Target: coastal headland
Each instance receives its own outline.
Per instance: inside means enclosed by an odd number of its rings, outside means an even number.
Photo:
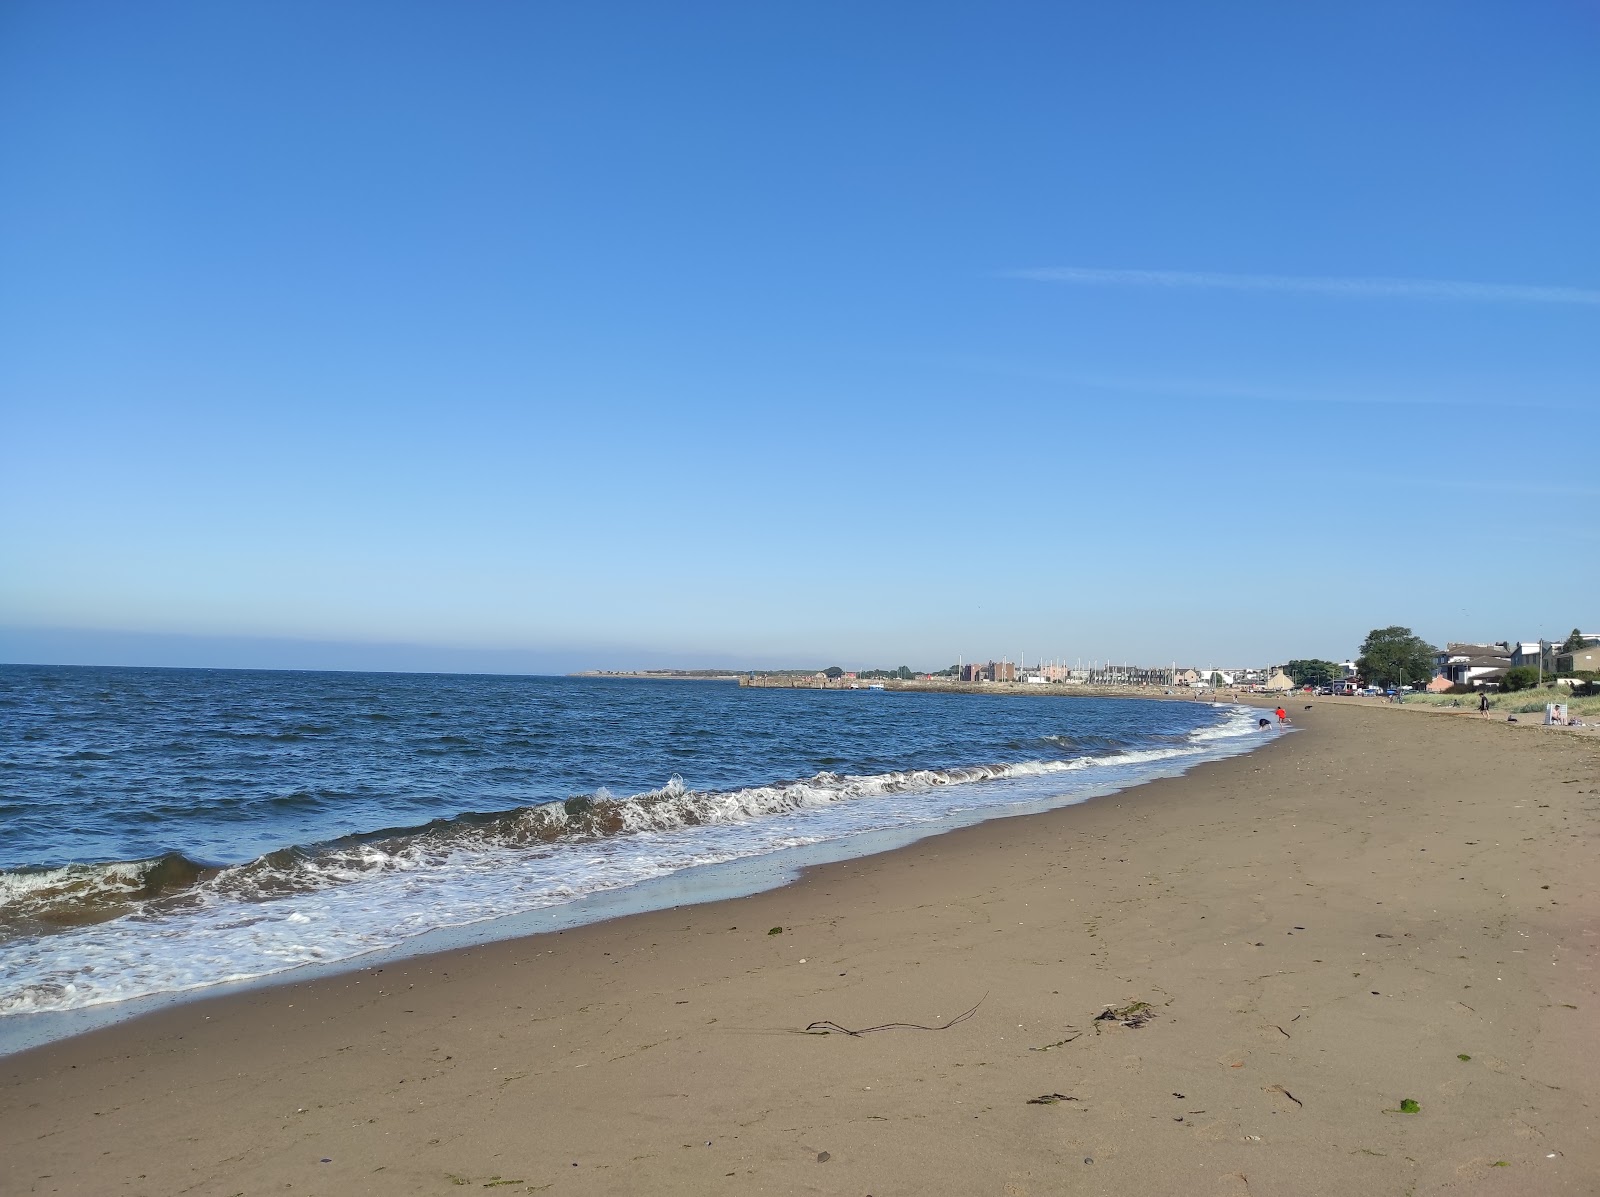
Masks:
[[[1600,1185],[1600,750],[1581,736],[1520,734],[1514,725],[1317,701],[1261,750],[1073,807],[959,829],[886,854],[813,868],[782,889],[201,1000],[0,1060],[0,1192],[81,1194],[628,1193],[1047,1194],[1593,1194]]]

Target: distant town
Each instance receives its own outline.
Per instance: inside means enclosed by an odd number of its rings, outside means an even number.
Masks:
[[[1270,665],[1140,665],[1124,663],[1044,660],[1031,664],[1007,658],[957,663],[937,672],[916,671],[904,665],[894,669],[847,669],[836,665],[821,669],[742,670],[668,669],[630,671],[585,671],[575,676],[735,682],[747,687],[836,689],[1059,686],[1089,689],[1152,688],[1198,692],[1223,689],[1263,693],[1309,690],[1343,694],[1423,690],[1433,693],[1515,690],[1552,682],[1592,691],[1600,678],[1600,632],[1586,633],[1576,629],[1564,638],[1449,643],[1436,649],[1403,627],[1391,627],[1371,632],[1357,655],[1345,660],[1293,659]]]

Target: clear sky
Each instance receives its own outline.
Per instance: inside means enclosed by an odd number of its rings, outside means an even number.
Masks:
[[[883,4],[115,3],[9,0],[0,19],[0,660],[521,668],[715,663],[939,666],[998,655],[1208,663],[1351,653],[1369,627],[1402,622],[1432,640],[1548,636],[1600,623],[1600,10],[1590,3]]]

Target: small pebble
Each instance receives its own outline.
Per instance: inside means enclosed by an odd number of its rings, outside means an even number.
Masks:
[[[817,1159],[817,1163],[827,1163],[831,1158],[831,1154],[826,1151],[818,1152]]]
[[[1094,1163],[1092,1157],[1085,1157],[1083,1161],[1085,1165],[1090,1165]]]

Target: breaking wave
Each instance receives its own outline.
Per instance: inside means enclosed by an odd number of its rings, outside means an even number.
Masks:
[[[1144,746],[1100,744],[1097,751],[1059,758],[857,775],[825,772],[800,780],[722,791],[691,790],[676,775],[659,789],[626,796],[598,792],[499,812],[475,813],[280,849],[239,865],[212,866],[174,851],[153,859],[0,871],[0,1014],[64,1010],[266,975],[308,963],[348,959],[437,929],[551,907],[681,870],[869,832],[934,823],[973,810],[1003,815],[1007,806],[1076,801],[1105,788],[1132,784],[1166,770],[1244,750],[1254,742],[1253,712],[1234,712],[1220,724],[1176,737],[1149,737]]]
[[[209,866],[173,851],[156,859],[69,865],[55,868],[0,871],[0,936],[105,921],[140,909],[174,910],[191,901],[196,887],[241,901],[256,902],[354,883],[372,874],[437,866],[458,852],[525,848],[734,822],[877,796],[1018,777],[1040,776],[1091,766],[1092,758],[855,776],[821,773],[806,780],[718,793],[691,791],[677,775],[659,790],[618,798],[604,792],[494,813],[468,813],[414,827],[386,829],[316,845],[290,847],[232,867]]]

